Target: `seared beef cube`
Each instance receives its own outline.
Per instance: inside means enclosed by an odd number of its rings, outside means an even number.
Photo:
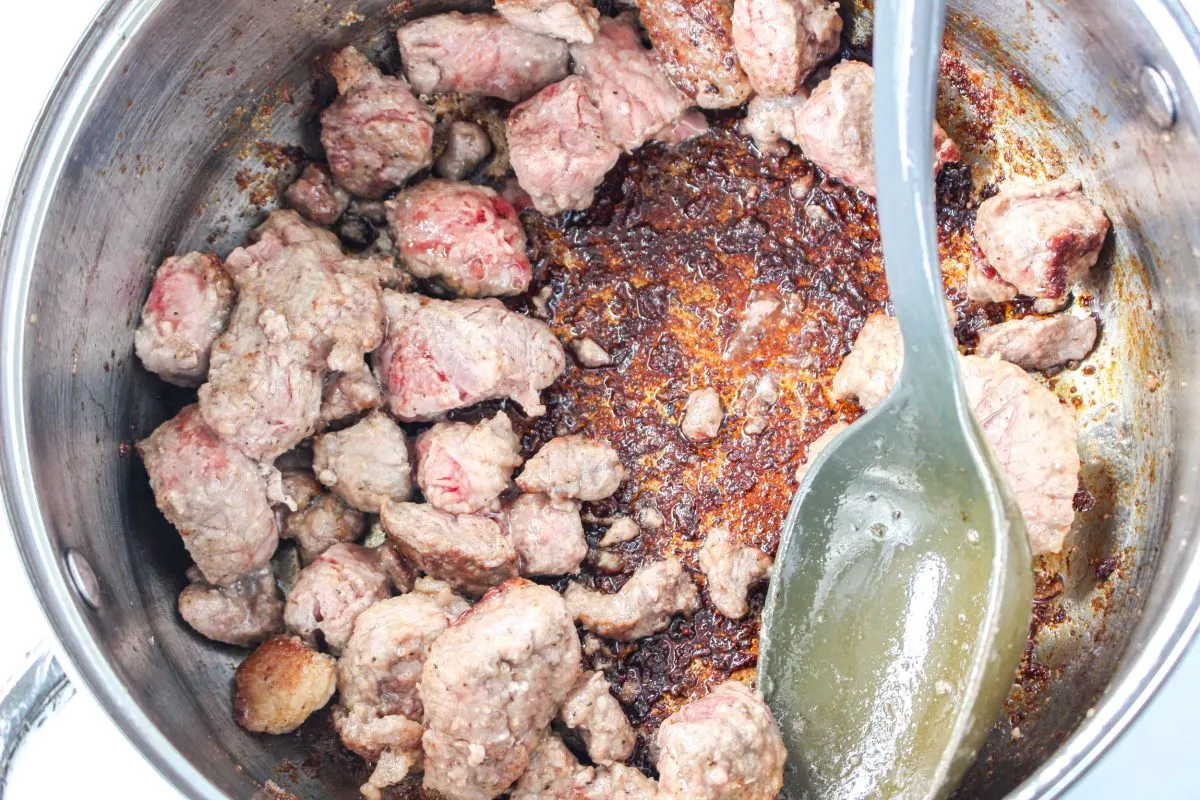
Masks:
[[[375,200],[432,163],[433,113],[401,79],[384,75],[354,48],[350,47],[335,55],[331,70],[337,81],[340,97],[321,114],[321,140],[327,154],[330,168],[339,184],[354,195]]]
[[[637,0],[641,19],[667,74],[675,85],[702,108],[719,109],[739,106],[750,97],[752,90],[734,47],[732,22],[733,0]]]
[[[518,578],[493,589],[469,612],[463,615],[433,642],[423,670],[419,690],[424,709],[425,788],[453,800],[485,800],[503,793],[523,774],[549,725],[579,676],[582,655],[578,636],[562,597],[551,589]]]
[[[669,558],[639,568],[624,586],[616,594],[606,594],[588,589],[577,583],[570,584],[565,595],[566,602],[576,620],[586,629],[603,636],[621,641],[634,641],[664,630],[675,614],[691,615],[699,606],[698,591],[677,558]]]
[[[537,34],[554,37],[570,42],[592,42],[596,33],[600,16],[599,11],[592,5],[591,0],[496,0],[495,10],[515,27]]]
[[[413,276],[433,281],[459,295],[468,297],[509,296],[523,293],[531,281],[532,270],[526,251],[525,233],[514,208],[491,188],[459,182],[427,180],[401,193],[387,205],[390,230],[400,261]]]
[[[473,426],[465,423],[439,423],[420,435],[417,440],[417,466],[416,479],[428,503],[440,510],[452,513],[477,513],[493,507],[501,493],[509,487],[514,469],[521,464],[520,442],[507,415],[502,412]]]
[[[347,208],[350,202],[350,194],[334,183],[332,174],[327,166],[320,164],[309,164],[294,183],[286,190],[285,197],[289,205],[314,223],[321,225],[333,225]]]
[[[470,606],[446,584],[432,579],[422,578],[411,593],[375,603],[359,615],[337,665],[338,702],[332,719],[344,745],[376,767],[362,792],[369,797],[378,796],[379,791],[404,779],[413,769],[419,769],[422,759],[421,743],[423,707],[417,690],[421,671],[433,641]]]
[[[228,586],[215,586],[204,580],[197,568],[188,569],[188,577],[191,582],[181,593],[178,599],[178,610],[185,621],[195,630],[211,640],[242,647],[252,646],[283,630],[283,600],[270,567],[264,567],[241,577]]]
[[[1096,262],[1110,227],[1104,211],[1084,197],[1079,180],[1062,179],[1041,183],[1021,178],[1012,178],[1001,185],[999,193],[983,202],[978,211],[975,224],[975,237],[989,264],[1003,281],[1014,287],[1017,293],[1037,298],[1061,299],[1066,297],[1071,286],[1083,277]]]
[[[592,204],[595,190],[619,158],[620,150],[608,137],[601,111],[587,81],[576,75],[548,87],[514,109],[507,122],[507,137],[511,162],[521,188],[530,195],[534,207],[543,214],[552,215],[566,210],[585,209]]]
[[[740,619],[749,612],[747,596],[751,588],[769,577],[774,559],[755,548],[738,541],[727,527],[719,527],[710,531],[706,536],[699,553],[699,564],[706,578],[710,597],[714,605],[721,614],[732,619]]]
[[[335,660],[330,656],[316,652],[295,636],[275,636],[259,646],[237,669],[235,674],[234,717],[239,725],[252,732],[274,734],[290,733],[300,726],[310,715],[327,704],[335,690]]]
[[[380,411],[375,411],[353,426],[316,437],[313,444],[314,472],[319,480],[352,507],[370,513],[378,513],[384,500],[406,501],[412,494],[412,477],[407,438],[401,427]]]
[[[538,392],[552,383],[563,371],[566,359],[561,345],[546,324],[511,311],[495,300],[440,301],[415,295],[387,293],[388,328],[383,346],[374,354],[376,371],[392,414],[404,421],[434,420],[452,409],[467,407],[486,400],[512,398],[532,417],[545,412]]]
[[[501,17],[491,14],[467,14],[451,12],[426,17],[409,22],[398,30],[397,37],[406,76],[418,93],[451,92],[491,96],[517,103],[566,76],[568,64],[567,42],[515,27]]]
[[[628,475],[615,450],[608,443],[578,435],[569,435],[555,438],[545,444],[527,463],[516,482],[524,492],[545,493],[557,499],[571,498],[586,501],[602,500],[612,495]]]
[[[784,765],[787,755],[777,723],[761,694],[732,679],[717,687],[703,697],[684,706],[662,723],[656,737],[661,790],[666,796],[693,798],[697,800],[774,800],[782,789]]]
[[[842,20],[838,13],[838,3],[827,0],[734,0],[732,34],[740,63],[755,91],[760,96],[777,98],[795,95],[815,68],[835,54],[839,48]]]
[[[211,351],[215,340],[226,328],[235,297],[233,282],[218,258],[212,255],[193,252],[180,257],[169,257],[156,271],[149,295],[143,307],[141,322],[134,335],[135,351],[145,368],[172,384],[188,387],[201,385],[208,374]]]
[[[389,538],[415,567],[430,576],[445,581],[463,593],[476,596],[518,574],[518,559],[512,541],[497,521],[481,516],[448,514],[425,504],[388,502],[383,506],[381,521]]]
[[[350,637],[356,618],[374,603],[390,596],[389,576],[383,568],[378,551],[353,544],[339,543],[329,548],[312,563],[301,571],[287,598],[284,617],[288,630],[311,644],[319,644],[318,635],[331,652],[339,654]]]
[[[227,587],[246,575],[267,565],[278,543],[275,515],[267,495],[267,484],[259,465],[219,438],[203,421],[197,405],[190,405],[137,445],[148,475],[158,508],[182,535],[185,546],[206,582]]]

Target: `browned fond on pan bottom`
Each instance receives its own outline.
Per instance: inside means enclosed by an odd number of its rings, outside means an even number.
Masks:
[[[828,398],[829,383],[869,313],[882,309],[887,298],[873,201],[824,176],[796,152],[784,158],[763,157],[735,130],[736,120],[727,117],[710,134],[677,150],[650,145],[622,162],[589,212],[565,221],[531,219],[538,266],[554,285],[553,326],[559,337],[591,336],[611,350],[614,366],[596,371],[572,367],[547,396],[548,414],[533,425],[526,442],[530,447],[561,433],[583,433],[612,441],[633,476],[613,499],[595,507],[598,515],[656,507],[666,524],[621,547],[625,568],[619,577],[588,575],[588,580],[612,591],[637,565],[665,554],[677,554],[698,574],[696,551],[706,531],[722,524],[772,554],[796,486],[793,474],[811,441],[836,420],[854,420],[857,408]],[[692,621],[677,620],[668,631],[635,644],[602,646],[591,661],[608,674],[644,737],[651,736],[665,716],[715,683],[755,667],[761,595],[757,593],[751,616],[736,623],[717,614],[708,602]],[[966,167],[951,169],[940,181],[944,206],[941,248],[959,264],[969,246],[967,200],[970,178]],[[717,439],[697,446],[681,436],[679,422],[688,393],[709,386],[722,396],[728,416]],[[763,337],[742,354],[727,357],[750,299],[769,295],[784,301]],[[776,378],[781,394],[762,433],[747,432],[745,406],[757,379],[768,374]]]

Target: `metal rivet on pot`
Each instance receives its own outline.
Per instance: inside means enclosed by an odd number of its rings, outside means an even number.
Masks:
[[[1164,71],[1147,64],[1141,68],[1138,82],[1147,115],[1160,130],[1167,130],[1174,126],[1177,119],[1177,96],[1171,79]]]
[[[68,549],[66,553],[66,563],[69,576],[76,590],[84,601],[95,610],[99,608],[101,595],[99,582],[95,573],[89,562],[84,556],[74,549]]]

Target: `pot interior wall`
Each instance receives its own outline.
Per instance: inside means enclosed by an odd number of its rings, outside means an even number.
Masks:
[[[177,535],[156,513],[141,466],[127,447],[173,413],[184,400],[142,371],[131,354],[132,335],[153,267],[165,256],[194,249],[228,252],[258,219],[291,164],[293,148],[319,153],[312,109],[333,91],[319,69],[319,56],[347,43],[367,41],[394,63],[387,35],[403,13],[422,14],[431,4],[313,3],[303,0],[161,0],[101,75],[49,203],[25,311],[24,398],[34,479],[46,528],[57,549],[76,548],[89,557],[102,585],[103,602],[96,612],[80,603],[78,611],[131,696],[193,765],[229,796],[246,797],[268,780],[303,797],[356,797],[360,775],[327,742],[313,759],[311,736],[254,737],[233,725],[229,700],[231,671],[242,653],[203,641],[181,625],[173,609],[187,560]],[[1154,622],[1192,553],[1190,508],[1169,502],[1195,468],[1194,403],[1186,388],[1193,377],[1197,284],[1192,265],[1196,208],[1189,173],[1174,166],[1198,163],[1200,151],[1188,123],[1197,117],[1192,95],[1181,96],[1182,125],[1164,135],[1145,113],[1137,73],[1145,62],[1169,66],[1165,49],[1136,2],[1061,3],[1054,0],[961,0],[955,6],[944,93],[947,126],[972,154],[979,183],[1010,173],[1077,175],[1111,216],[1116,233],[1086,291],[1104,329],[1093,373],[1064,372],[1054,388],[1080,410],[1084,482],[1095,504],[1080,515],[1065,558],[1042,562],[1044,595],[1036,647],[1009,709],[1012,719],[1000,723],[962,795],[999,797],[1017,786],[1083,722],[1119,669],[1128,642],[1139,648],[1155,634]]]

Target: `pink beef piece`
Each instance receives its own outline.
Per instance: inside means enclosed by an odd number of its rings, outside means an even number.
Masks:
[[[785,98],[768,98],[756,95],[747,105],[747,113],[740,126],[740,130],[753,138],[756,147],[766,155],[785,156],[790,150],[789,142],[798,141],[802,117],[800,112],[807,100],[807,92],[802,92]]]
[[[289,631],[301,637],[309,644],[318,643],[318,634],[330,651],[338,655],[350,638],[357,617],[373,604],[390,596],[390,579],[382,565],[378,551],[354,544],[338,543],[329,548],[301,571],[288,596],[284,612],[284,621]]]
[[[452,513],[474,513],[486,510],[497,504],[497,498],[510,486],[513,470],[522,463],[520,442],[506,414],[499,412],[492,418],[473,426],[466,423],[439,423],[420,435],[416,441],[417,463],[416,480],[427,501],[437,509]]]
[[[617,451],[606,442],[576,434],[557,437],[544,444],[528,462],[516,481],[524,492],[545,493],[556,499],[577,499],[585,501],[597,501],[611,496],[628,476],[628,472],[621,462]]]
[[[1030,317],[1015,319],[981,330],[976,354],[985,357],[995,355],[1026,370],[1046,370],[1085,358],[1095,346],[1098,334],[1098,326],[1094,317],[1077,317],[1063,314],[1046,318]]]
[[[744,618],[749,611],[747,596],[752,587],[768,579],[773,565],[773,559],[756,548],[739,541],[727,527],[717,527],[707,534],[701,547],[698,561],[707,582],[710,598],[714,606],[721,614],[732,619]]]
[[[872,408],[882,402],[898,380],[903,356],[903,344],[895,319],[882,314],[873,314],[867,318],[850,353],[846,356],[833,379],[832,392],[835,399],[856,398],[864,408]]]
[[[305,508],[289,516],[286,532],[288,538],[294,539],[299,547],[302,561],[308,564],[330,547],[340,542],[354,542],[361,538],[365,529],[365,519],[358,511],[348,506],[332,493],[322,492]]]
[[[350,47],[335,55],[330,70],[337,81],[340,97],[321,114],[321,140],[327,154],[330,168],[338,183],[353,194],[370,199],[377,199],[432,163],[433,112],[415,96],[403,80],[381,74],[375,66],[354,48]]]
[[[331,493],[323,491],[319,483],[310,472],[289,470],[282,475],[283,492],[296,506],[295,510],[281,510],[282,528],[281,537],[294,540],[299,550],[302,563],[308,564],[330,547],[339,542],[351,542],[360,538],[366,525],[365,517]]]
[[[156,271],[149,295],[143,307],[141,322],[134,335],[135,352],[147,370],[155,373],[168,382],[180,386],[199,386],[208,374],[211,349],[215,340],[226,328],[235,296],[234,283],[216,256],[193,252],[183,256],[167,258]]]
[[[421,764],[422,707],[417,689],[424,661],[434,640],[469,607],[466,601],[454,594],[447,584],[423,577],[410,593],[375,603],[358,616],[351,636],[337,664],[339,702],[333,712],[334,724],[344,745],[376,767],[362,793],[368,797],[400,781]]]
[[[329,373],[325,380],[319,417],[319,428],[324,429],[335,423],[341,423],[382,406],[383,402],[382,393],[377,381],[364,360],[363,364],[350,371]]]
[[[734,0],[732,35],[741,65],[759,96],[776,98],[794,96],[815,68],[838,52],[843,21],[838,13],[838,3],[827,0]]]
[[[518,557],[521,574],[527,576],[551,576],[577,572],[588,551],[578,500],[553,500],[545,494],[523,494],[511,503],[506,511],[504,522]]]
[[[363,354],[377,347],[382,338],[383,310],[380,283],[391,269],[386,258],[359,258],[347,256],[329,232],[304,226],[311,236],[295,236],[289,227],[280,240],[271,230],[261,235],[258,244],[236,251],[241,268],[234,276],[239,294],[231,328],[249,314],[254,314],[254,327],[260,328],[272,344],[282,346],[310,365],[338,371],[354,371],[362,367]],[[290,212],[275,212],[274,218]]]
[[[603,181],[606,174],[618,161],[620,150],[608,137],[600,109],[587,81],[577,75],[550,86],[512,110],[507,123],[507,137],[511,163],[521,188],[529,194],[535,208],[543,214],[552,215],[567,210],[585,209],[592,204],[595,190]]]
[[[351,506],[367,513],[378,513],[386,499],[401,502],[410,498],[412,491],[412,468],[410,462],[407,436],[398,424],[381,411],[374,411],[355,424],[341,430],[320,435],[313,440],[313,470],[318,480]]]
[[[410,593],[376,602],[359,616],[338,664],[339,703],[351,718],[359,711],[365,712],[362,717],[378,719],[397,714],[419,721],[422,713],[417,687],[422,666],[430,645],[445,628],[470,607],[468,602],[453,592],[448,584],[429,578],[420,578]],[[351,747],[365,757],[372,757],[379,751],[374,746]]]
[[[574,800],[577,775],[585,770],[555,732],[547,731],[537,749],[533,751],[526,769],[511,791],[510,800]],[[611,796],[604,799],[611,800]]]
[[[314,432],[320,417],[324,378],[328,370],[343,371],[361,368],[364,353],[377,348],[383,336],[383,304],[379,283],[383,260],[349,258],[335,245],[319,237],[289,245],[275,246],[272,235],[258,244],[272,243],[260,253],[270,255],[264,262],[256,255],[238,259],[243,266],[236,277],[239,295],[228,330],[214,344],[208,383],[201,387],[198,399],[206,421],[219,435],[256,460],[268,461],[294,447]]]
[[[494,589],[433,642],[422,673],[419,691],[424,707],[425,788],[453,800],[488,800],[505,792],[525,771],[547,728],[580,675],[582,654],[579,639],[562,598],[552,589],[517,578]]]
[[[451,12],[422,18],[411,22],[398,30],[397,36],[406,77],[419,93],[454,92],[492,96],[511,102],[518,102],[566,76],[568,64],[567,42],[516,28],[500,16],[489,14],[467,14]]]
[[[981,204],[976,218],[975,237],[989,264],[1003,281],[1013,286],[1020,294],[1040,298],[1059,299],[1067,297],[1070,286],[1082,278],[1096,262],[1109,230],[1110,225],[1104,211],[1084,197],[1079,180],[1062,179],[1041,183],[1021,178],[1012,178],[1001,185],[999,193]]]
[[[606,138],[630,153],[661,132],[674,126],[687,112],[691,101],[667,79],[653,51],[644,48],[631,17],[622,17],[604,20],[594,43],[572,45],[571,50],[575,73],[586,79],[601,115]]]
[[[488,133],[480,124],[462,120],[456,120],[451,123],[447,132],[446,146],[435,162],[434,169],[435,174],[447,180],[460,181],[479,166],[492,152],[492,142]]]
[[[251,647],[273,635],[283,632],[283,600],[271,569],[264,567],[241,577],[228,586],[215,586],[204,580],[198,569],[189,569],[188,574],[190,583],[180,594],[177,605],[181,617],[195,630],[208,639],[241,647]]]
[[[739,63],[732,36],[733,0],[637,0],[641,20],[670,80],[700,107],[708,109],[732,108],[743,104],[751,95],[751,86]]]
[[[677,557],[669,557],[664,560],[642,565],[617,593],[604,594],[572,581],[565,593],[565,600],[574,618],[587,630],[620,641],[635,641],[666,629],[675,614],[692,615],[699,606],[699,592]]]
[[[870,66],[861,62],[845,61],[835,66],[827,79],[819,84],[798,112],[795,144],[799,145],[807,158],[815,163],[831,176],[872,196],[876,195],[876,181],[874,161],[874,129],[873,106],[874,74]],[[935,175],[944,164],[960,160],[959,148],[935,122],[934,139]]]
[[[593,762],[607,766],[624,761],[631,756],[636,742],[636,735],[617,699],[612,695],[609,683],[602,672],[590,671],[582,674],[566,699],[560,712],[561,719],[568,728],[579,730],[584,741],[589,756]]]
[[[597,368],[611,365],[613,361],[611,354],[606,351],[603,346],[590,337],[573,339],[570,343],[571,350],[580,365],[589,368]]]
[[[200,402],[206,421],[223,437],[257,460],[268,460],[290,449],[312,433],[320,416],[325,371],[353,371],[363,368],[363,354],[377,347],[383,336],[383,311],[380,280],[390,268],[384,259],[361,259],[345,256],[330,232],[309,225],[293,211],[276,211],[252,236],[258,242],[234,251],[228,259],[239,294],[228,329],[214,343],[208,383],[200,389]]]
[[[164,423],[137,446],[150,479],[151,488],[160,511],[178,529],[194,562],[208,583],[227,587],[243,576],[267,565],[279,542],[275,514],[268,499],[266,482],[257,464],[220,439],[204,422],[196,404],[185,408],[173,419]]]
[[[434,420],[449,410],[466,407],[486,400],[512,398],[527,414],[535,416],[545,412],[538,392],[552,383],[565,369],[565,355],[561,345],[545,324],[511,311],[495,300],[440,301],[416,295],[385,292],[389,323],[384,343],[374,355],[375,368],[392,414],[404,421]]]
[[[427,180],[403,192],[387,204],[389,227],[400,261],[413,276],[434,281],[461,296],[473,297],[518,295],[527,289],[532,277],[532,269],[526,253],[526,236],[515,209],[491,188],[464,183],[438,180]]]
[[[256,461],[269,461],[291,449],[310,436],[316,428],[321,405],[322,371],[309,366],[284,349],[271,346],[259,330],[246,324],[233,325],[217,342],[209,381],[199,391],[200,406],[205,420],[219,436]]]
[[[432,577],[448,582],[458,590],[475,597],[517,574],[517,556],[511,540],[495,520],[481,516],[448,514],[425,504],[386,502],[382,508],[381,522],[389,538],[415,567]]]
[[[257,269],[275,257],[287,246],[315,243],[341,249],[338,237],[332,232],[307,220],[293,209],[276,209],[263,222],[247,234],[249,244],[235,249],[225,260],[225,269],[235,281],[239,280],[244,272],[253,268]]]
[[[1077,443],[1078,429],[1074,411],[1019,367],[1001,360],[967,356],[962,361],[964,382],[969,402],[995,458],[1002,468],[1025,522],[1033,554],[1059,552],[1074,520],[1073,498],[1079,487],[1080,464]]]
[[[787,755],[777,723],[761,694],[732,679],[718,686],[705,696],[684,706],[662,723],[656,737],[661,790],[665,796],[701,800],[774,800],[782,789],[784,767]]]
[[[512,25],[528,32],[562,39],[568,42],[592,42],[596,33],[600,16],[599,11],[592,5],[591,0],[496,0],[495,10]]]
[[[612,520],[607,530],[598,543],[599,548],[610,548],[632,540],[641,534],[641,529],[637,522],[628,517],[620,516]]]
[[[694,442],[703,442],[715,438],[719,433],[724,417],[724,411],[720,395],[713,389],[706,387],[691,392],[686,402],[683,417],[680,424],[681,431],[688,440]]]
[[[314,223],[321,225],[331,225],[337,221],[349,205],[350,196],[345,190],[334,184],[332,173],[327,166],[320,164],[309,164],[294,183],[286,190],[285,197],[289,205]]]

